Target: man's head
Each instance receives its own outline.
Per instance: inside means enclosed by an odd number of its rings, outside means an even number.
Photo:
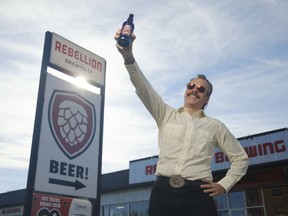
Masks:
[[[200,74],[196,77],[191,79],[189,83],[187,84],[187,88],[185,92],[184,99],[185,103],[184,106],[188,108],[190,108],[197,111],[198,110],[204,109],[208,103],[209,100],[213,90],[213,86],[206,77],[205,75],[201,74]]]

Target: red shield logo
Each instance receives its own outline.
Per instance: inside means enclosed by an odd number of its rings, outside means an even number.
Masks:
[[[54,90],[49,105],[49,123],[52,134],[57,144],[62,151],[68,158],[72,159],[78,156],[84,152],[89,146],[93,140],[95,132],[96,115],[94,105],[79,95],[74,92],[70,92]]]

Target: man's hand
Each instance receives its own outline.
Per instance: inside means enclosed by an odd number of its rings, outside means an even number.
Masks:
[[[132,35],[132,41],[131,45],[127,47],[123,47],[121,46],[117,43],[116,42],[116,46],[118,50],[121,54],[124,60],[129,63],[129,62],[133,61],[132,63],[134,62],[134,58],[132,50],[133,43],[136,38],[136,36],[133,32]],[[121,34],[121,29],[118,29],[114,37],[116,41],[120,36]]]
[[[206,182],[208,184],[202,184],[201,187],[205,189],[204,191],[205,193],[209,193],[209,196],[214,196],[222,194],[226,192],[226,190],[219,184],[218,183],[207,180],[202,179],[202,181]]]

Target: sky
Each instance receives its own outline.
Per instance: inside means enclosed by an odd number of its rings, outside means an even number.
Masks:
[[[132,12],[134,19],[136,39],[133,46],[136,60],[143,72],[159,94],[163,97],[164,101],[175,108],[182,107],[186,82],[198,74],[205,74],[215,87],[205,113],[222,121],[237,138],[287,127],[288,119],[288,0],[244,0],[240,1],[224,0],[219,1],[209,0],[154,1],[134,0],[119,1],[113,0],[71,0],[67,1],[49,0],[11,0],[7,1],[1,0],[0,15],[0,167],[0,193],[21,189],[26,187],[38,91],[45,32],[53,32],[104,58],[107,64],[106,72],[104,124],[102,166],[102,174],[129,169],[129,161],[158,155],[156,124],[136,95],[125,68],[122,59],[115,46],[114,34]]]

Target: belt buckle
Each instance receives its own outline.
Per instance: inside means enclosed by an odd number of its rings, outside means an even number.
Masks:
[[[179,188],[183,187],[185,183],[185,179],[180,176],[171,176],[169,180],[169,183],[171,187],[175,188]]]

